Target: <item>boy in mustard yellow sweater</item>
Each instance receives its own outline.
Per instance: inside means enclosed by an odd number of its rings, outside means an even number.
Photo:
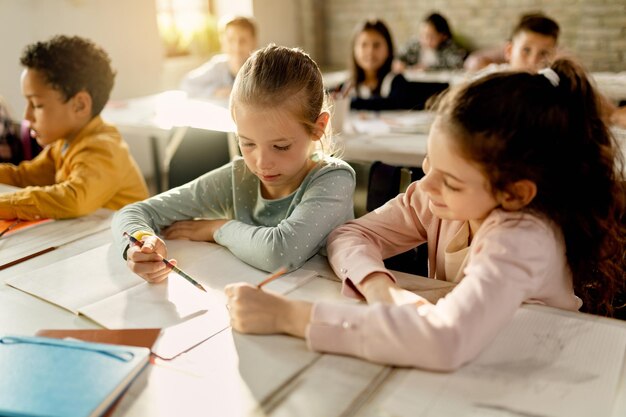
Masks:
[[[21,77],[22,92],[27,101],[24,117],[30,124],[31,133],[44,148],[36,158],[16,165],[0,163],[0,183],[26,188],[17,192],[0,194],[0,219],[70,218],[88,214],[99,208],[119,209],[125,205],[148,197],[147,186],[121,135],[115,127],[105,124],[99,115],[109,98],[115,75],[106,52],[90,41],[79,37],[56,36],[46,42],[37,42],[26,47],[20,62],[25,67]]]

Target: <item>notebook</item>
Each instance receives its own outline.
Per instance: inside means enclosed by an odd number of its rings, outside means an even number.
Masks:
[[[180,266],[207,289],[207,293],[201,291],[175,273],[170,274],[169,279],[157,284],[149,284],[131,272],[122,258],[119,249],[109,244],[90,250],[66,259],[9,279],[4,283],[78,314],[82,314],[107,329],[163,328],[163,332],[152,352],[168,360],[229,327],[230,321],[223,289],[226,284],[241,281],[257,283],[266,277],[267,273],[245,264],[221,246],[204,242],[168,241],[169,254],[178,260]],[[299,269],[268,284],[267,288],[284,294],[302,285],[315,277],[316,272]]]
[[[77,339],[82,341],[107,344],[121,345],[143,347],[151,349],[162,331],[158,328],[144,328],[142,329],[49,329],[39,330],[35,336],[63,339]]]
[[[53,219],[49,219],[29,220],[31,221],[23,220],[14,220],[0,220],[0,233],[6,231],[2,236],[2,238],[6,238],[16,233],[16,232],[25,230],[35,226],[51,222],[53,221]]]
[[[226,284],[241,281],[258,283],[268,274],[242,262],[223,247],[200,242],[170,241],[168,247],[170,255],[178,260],[180,266],[207,289],[206,293],[201,291],[175,273],[171,273],[168,279],[158,284],[150,284],[131,272],[122,258],[119,249],[109,244],[90,250],[66,259],[6,280],[6,284],[64,308],[76,314],[81,314],[108,329],[141,328],[164,328],[180,324],[193,318],[211,316],[217,332],[229,326],[230,321],[223,289]],[[316,272],[299,269],[267,285],[269,289],[284,293],[296,288],[314,277]]]
[[[0,270],[7,268],[30,258],[53,250],[68,243],[109,228],[113,211],[108,209],[100,209],[89,215],[73,219],[57,220],[44,220],[33,222],[24,222],[24,226],[20,223],[0,238]],[[25,229],[15,233],[21,226]],[[0,231],[4,229],[0,223]]]
[[[83,417],[100,416],[116,399],[148,363],[150,350],[143,347],[122,346],[38,337],[5,335],[0,338],[0,416],[44,416]]]

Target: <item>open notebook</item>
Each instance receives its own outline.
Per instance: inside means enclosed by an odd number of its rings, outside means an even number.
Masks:
[[[225,306],[226,298],[222,291],[226,284],[243,281],[254,283],[260,282],[267,274],[240,261],[226,249],[218,245],[201,242],[168,241],[169,256],[178,260],[178,265],[204,286],[208,292],[204,293],[173,272],[168,279],[158,284],[149,284],[134,274],[128,269],[119,249],[110,244],[105,245],[36,270],[8,279],[6,284],[48,301],[77,314],[83,314],[106,328],[162,328],[174,325],[202,316],[212,323],[214,333],[229,325],[229,317]],[[282,293],[290,292],[315,276],[315,272],[301,269],[286,275],[266,286],[270,289]]]
[[[44,219],[33,221],[21,221],[0,238],[0,270],[8,267],[37,255],[53,250],[58,247],[81,238],[109,228],[113,211],[108,209],[100,209],[89,215],[73,219],[59,220]],[[0,183],[0,193],[7,193],[20,190],[20,188]],[[14,222],[13,220],[0,220],[0,232],[4,230]]]
[[[12,230],[0,238],[0,270],[27,259],[31,256],[49,251],[68,243],[109,228],[113,211],[106,209],[100,209],[89,215],[73,219],[51,221],[47,220],[37,224],[30,228],[11,234]]]
[[[50,416],[83,417],[100,416],[116,399],[147,364],[149,357],[149,349],[143,347],[121,346],[37,337],[13,336],[7,335],[0,338],[0,414],[14,416]]]

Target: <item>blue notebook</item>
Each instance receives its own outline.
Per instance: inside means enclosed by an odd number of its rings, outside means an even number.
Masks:
[[[94,343],[38,337],[20,336],[0,336],[0,415],[5,416],[78,417],[99,416],[108,408],[145,366],[148,362],[150,352],[147,348]]]

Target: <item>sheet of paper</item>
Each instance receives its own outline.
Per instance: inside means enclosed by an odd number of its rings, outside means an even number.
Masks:
[[[415,111],[408,111],[406,112],[391,112],[383,113],[380,117],[389,127],[391,132],[416,133],[428,133],[435,116],[433,112]]]
[[[269,274],[246,264],[234,256],[228,249],[215,244],[200,242],[192,242],[181,240],[167,240],[168,255],[178,261],[178,266],[207,288],[211,288],[221,292],[227,284],[238,282],[247,282],[253,284],[259,283]],[[315,276],[315,271],[300,269],[283,276],[268,284],[263,288],[285,294],[291,291],[307,282]]]
[[[101,209],[89,215],[73,219],[59,220],[39,225],[28,230],[23,231],[14,235],[9,235],[0,239],[0,267],[21,258],[51,247],[57,247],[110,227],[110,223],[113,211],[106,209]]]
[[[381,412],[398,417],[454,415],[475,416],[571,416],[610,415],[626,346],[626,328],[617,325],[554,313],[524,308],[519,310],[510,324],[500,332],[492,344],[475,360],[454,373],[445,374],[413,370],[401,375],[395,390],[380,404]]]
[[[380,118],[376,116],[368,116],[357,115],[350,117],[349,122],[357,133],[364,133],[373,135],[378,134],[391,133],[391,128],[385,121]]]
[[[78,314],[80,308],[104,299],[127,289],[141,284],[145,282],[128,269],[119,251],[112,244],[107,244],[36,270],[15,277],[7,280],[6,284],[50,302]]]
[[[162,329],[161,335],[152,349],[153,353],[163,359],[171,359],[188,350],[230,326],[228,313],[225,307],[218,304],[206,312],[195,316],[181,323]]]
[[[211,331],[218,331],[228,326],[229,321],[223,289],[226,284],[243,281],[255,284],[264,279],[267,273],[249,266],[238,259],[226,249],[216,244],[185,241],[167,241],[169,256],[178,260],[178,266],[193,277],[207,289],[208,294],[199,290],[177,274],[172,272],[166,281],[158,284],[149,284],[131,272],[122,258],[119,249],[112,244],[104,245],[67,259],[7,280],[7,284],[67,309],[77,314],[83,314],[103,326],[111,329],[156,327],[163,328],[179,324],[198,316],[210,317],[215,326]],[[315,276],[315,271],[297,270],[268,284],[266,288],[282,293],[286,293],[304,284]]]
[[[211,289],[207,294],[201,291],[182,278],[170,273],[169,279],[157,284],[152,284],[145,282],[106,298],[80,308],[81,313],[103,326],[110,329],[133,328],[144,328],[157,327],[162,328],[178,324],[193,317],[210,313],[214,322],[219,323],[222,329],[228,325],[229,321],[228,314],[221,293]]]

